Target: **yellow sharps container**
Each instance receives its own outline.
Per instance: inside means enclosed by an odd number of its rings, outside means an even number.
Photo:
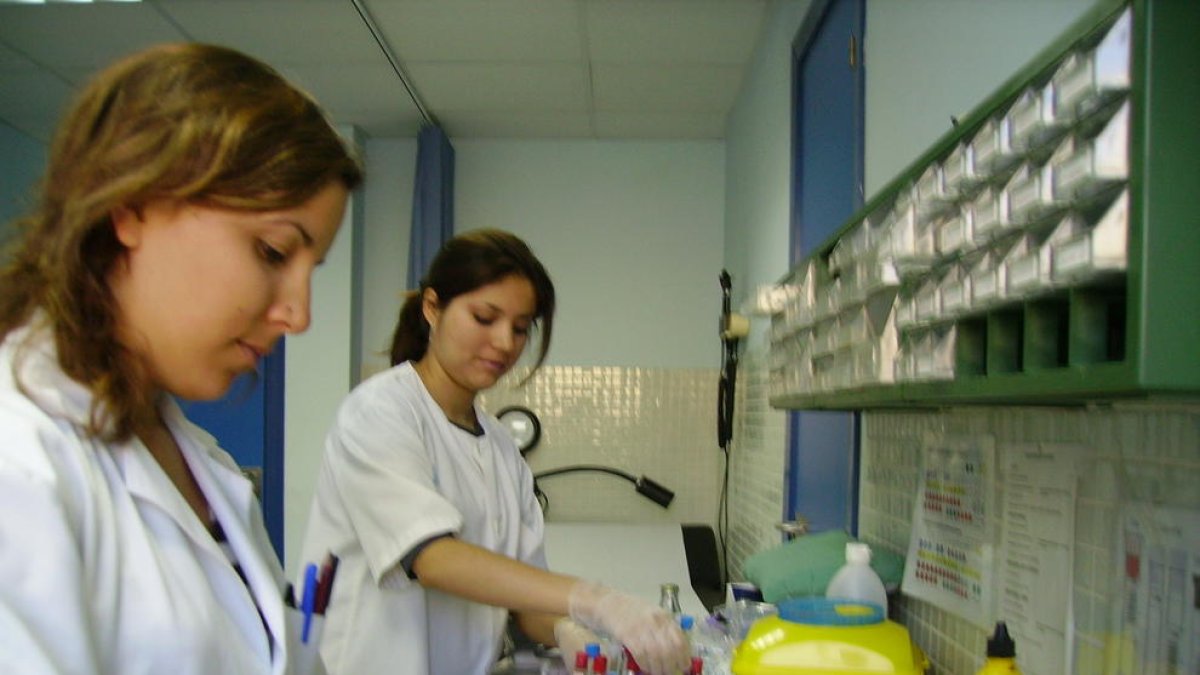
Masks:
[[[912,641],[906,628],[884,618],[882,610],[877,605],[814,597],[793,599],[779,604],[779,614],[758,620],[735,651],[731,669],[734,675],[922,675],[929,665],[925,655]]]

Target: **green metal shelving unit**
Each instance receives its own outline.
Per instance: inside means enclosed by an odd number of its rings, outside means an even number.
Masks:
[[[1125,273],[1103,281],[1052,292],[955,320],[954,379],[881,383],[810,392],[772,392],[773,407],[796,409],[857,409],[974,404],[1075,404],[1123,398],[1193,397],[1200,393],[1200,2],[1193,0],[1103,1],[1002,85],[955,128],[895,178],[803,263],[827,260],[840,240],[916,181],[931,164],[941,161],[1037,82],[1046,81],[1067,55],[1098,40],[1128,8],[1132,14],[1129,104],[1127,255]]]

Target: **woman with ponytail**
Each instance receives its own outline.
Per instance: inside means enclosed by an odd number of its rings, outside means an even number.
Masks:
[[[560,648],[569,659],[599,632],[627,645],[647,673],[680,673],[689,661],[685,638],[671,616],[653,604],[602,585],[547,571],[543,547],[543,522],[530,471],[507,431],[475,402],[478,393],[491,387],[516,364],[533,332],[538,334],[538,351],[533,371],[543,363],[550,344],[555,306],[554,287],[542,264],[519,237],[499,230],[477,230],[453,238],[440,250],[418,289],[409,295],[401,310],[391,348],[392,367],[360,384],[341,406],[327,440],[302,554],[304,560],[318,560],[329,551],[339,558],[338,574],[326,615],[320,652],[330,675],[401,673],[408,675],[486,675],[496,662],[510,611],[528,637]]]

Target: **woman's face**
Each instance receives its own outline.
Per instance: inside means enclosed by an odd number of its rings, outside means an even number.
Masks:
[[[444,307],[438,307],[435,293],[427,290],[423,305],[424,316],[430,325],[430,337],[426,358],[432,357],[456,387],[472,394],[492,386],[515,365],[525,347],[536,311],[536,294],[530,281],[522,276],[510,275],[500,280],[455,297]]]
[[[126,250],[108,280],[118,306],[118,338],[144,361],[157,388],[186,399],[209,400],[223,396],[237,375],[253,369],[283,335],[303,332],[310,324],[310,275],[330,249],[342,218],[348,191],[334,181],[300,206],[271,212],[235,211],[170,200],[153,201],[139,210],[120,208],[113,212],[114,231]]]

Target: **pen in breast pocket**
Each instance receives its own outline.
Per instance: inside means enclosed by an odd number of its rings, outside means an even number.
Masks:
[[[322,566],[318,583],[314,612],[320,615],[324,615],[330,599],[333,585],[338,567],[338,558],[331,553],[328,553]]]
[[[309,562],[305,569],[304,587],[301,602],[301,610],[303,614],[303,621],[301,637],[301,642],[307,645],[315,605],[317,585],[317,565]]]

